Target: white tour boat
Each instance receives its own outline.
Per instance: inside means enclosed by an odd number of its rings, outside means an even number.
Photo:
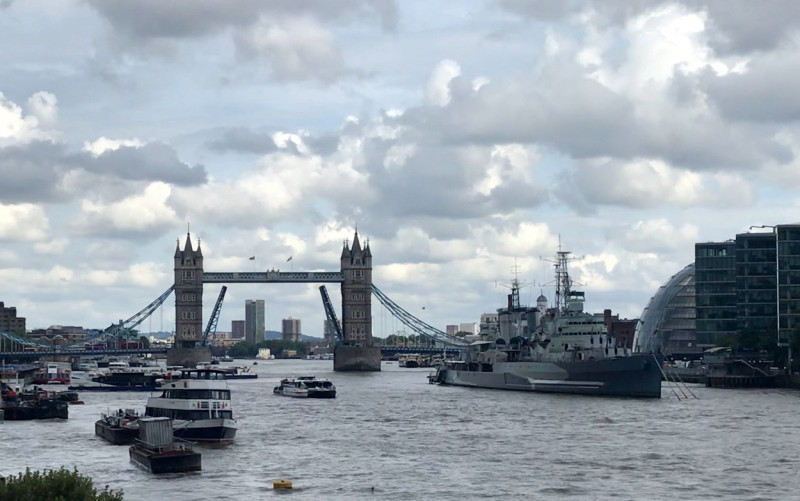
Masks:
[[[170,417],[173,421],[173,432],[175,437],[188,441],[201,442],[232,443],[237,429],[237,422],[233,419],[230,392],[223,370],[209,369],[181,369],[179,379],[165,381],[161,386],[162,392],[159,396],[151,396],[147,401],[145,415],[152,417]]]

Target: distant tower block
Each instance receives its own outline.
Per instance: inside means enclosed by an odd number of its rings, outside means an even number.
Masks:
[[[380,347],[373,346],[371,306],[372,282],[372,256],[368,241],[362,250],[356,230],[351,248],[345,242],[340,259],[343,281],[341,286],[342,304],[342,326],[344,343],[336,346],[334,354],[334,371],[380,371]]]

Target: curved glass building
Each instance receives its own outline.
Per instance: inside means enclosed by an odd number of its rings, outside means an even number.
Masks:
[[[695,266],[693,262],[677,273],[665,284],[661,286],[643,311],[634,333],[634,350],[642,352],[661,352],[666,354],[685,353],[702,353],[702,347],[698,346],[696,340],[695,279]]]

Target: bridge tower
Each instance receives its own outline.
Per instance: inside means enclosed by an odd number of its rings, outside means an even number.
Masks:
[[[344,244],[340,260],[343,281],[341,286],[342,306],[342,326],[344,342],[336,347],[334,353],[334,371],[380,371],[380,347],[373,346],[372,331],[371,300],[372,292],[372,256],[368,241],[361,247],[356,229],[352,245]]]
[[[168,365],[181,365],[193,368],[199,361],[211,361],[210,348],[200,348],[203,334],[202,319],[203,273],[203,257],[199,240],[196,249],[193,249],[190,235],[187,231],[186,241],[182,251],[178,240],[174,257],[174,286],[176,323],[174,348],[167,353]]]

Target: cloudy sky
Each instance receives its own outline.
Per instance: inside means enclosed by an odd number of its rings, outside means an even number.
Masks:
[[[694,242],[727,240],[755,225],[797,222],[800,202],[800,50],[800,6],[793,0],[750,1],[534,0],[324,0],[301,2],[281,0],[0,0],[0,301],[17,307],[30,329],[60,324],[99,327],[133,315],[171,286],[175,242],[190,233],[201,240],[207,271],[287,270],[336,270],[344,239],[352,239],[355,226],[373,251],[374,282],[399,305],[435,326],[470,321],[505,304],[506,284],[517,270],[526,304],[541,293],[553,297],[551,259],[560,244],[575,255],[571,274],[587,293],[587,308],[637,319],[658,287],[693,260]],[[229,286],[219,325],[222,332],[243,315],[245,298],[267,300],[267,329],[279,330],[282,317],[301,318],[304,334],[321,334],[324,314],[316,285],[262,284]],[[382,337],[403,328],[373,299],[374,334]],[[141,326],[144,331],[174,329],[173,299]],[[204,290],[206,319],[220,289],[215,283]],[[338,310],[339,288],[328,286]]]

